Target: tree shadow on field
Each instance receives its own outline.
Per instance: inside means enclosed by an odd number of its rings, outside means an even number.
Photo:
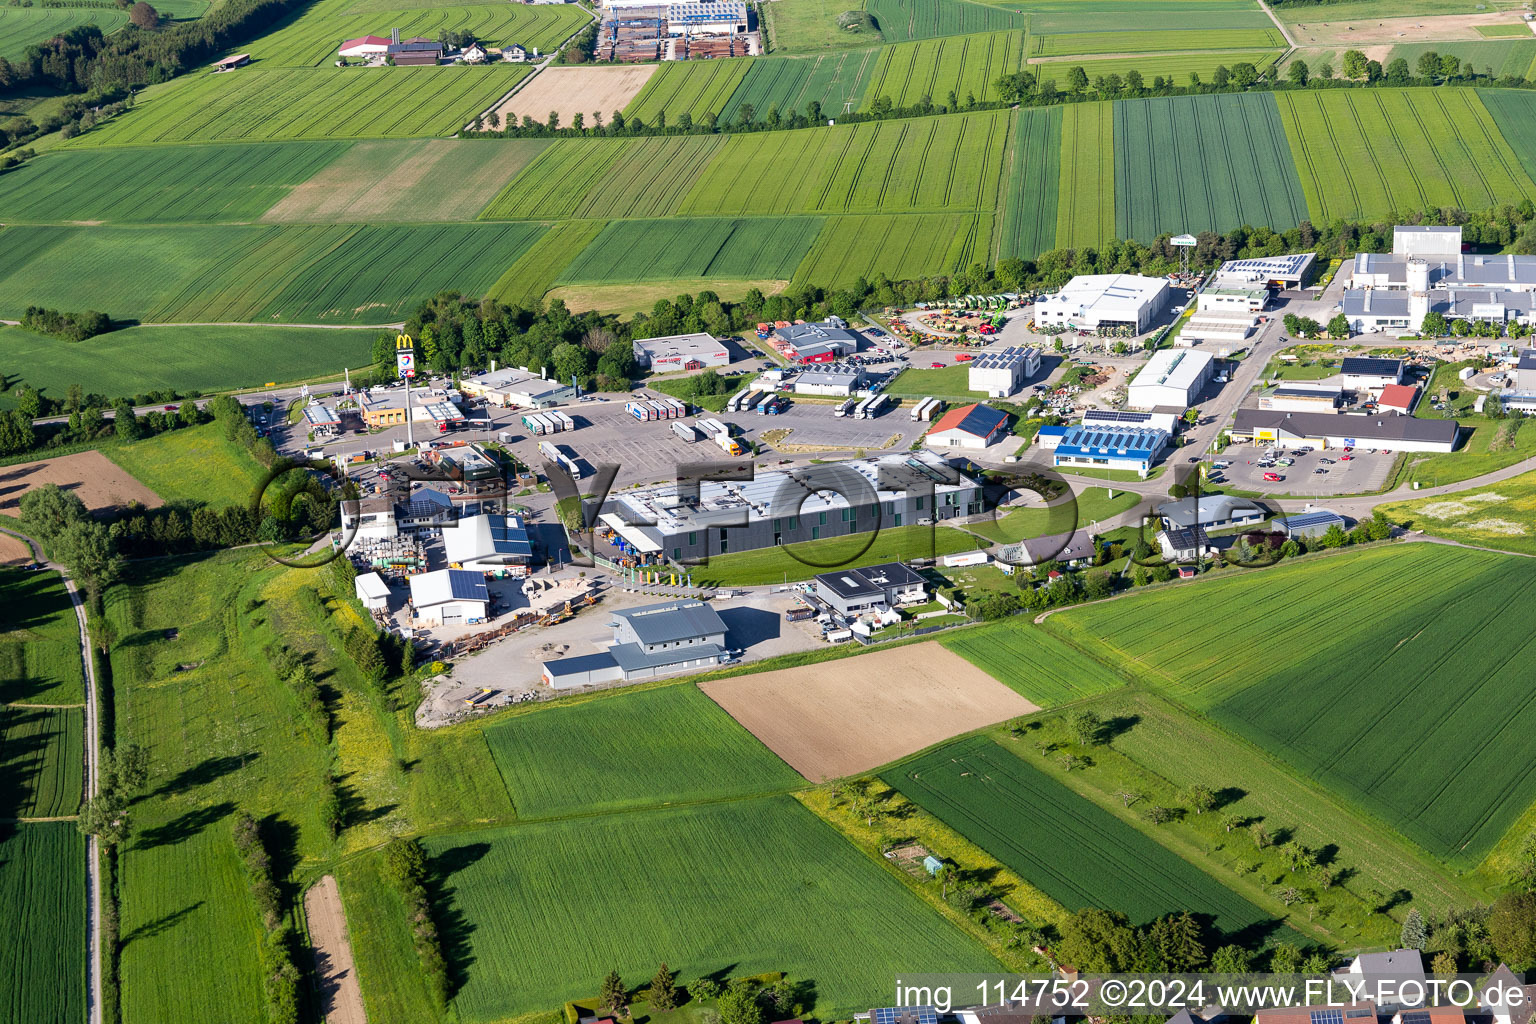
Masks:
[[[259,820],[258,827],[265,848],[271,860],[273,877],[280,880],[290,878],[300,862],[298,851],[299,829],[295,824],[274,814],[270,814]]]
[[[458,904],[457,895],[448,889],[452,877],[482,859],[491,850],[488,843],[479,842],[465,844],[444,851],[432,859],[430,877],[426,886],[448,969],[450,998],[460,990],[466,981],[475,959],[471,951],[470,937],[475,929]]]
[[[369,807],[363,793],[348,781],[356,776],[358,772],[350,772],[339,776],[336,780],[337,792],[341,802],[344,828],[372,822],[387,816],[399,806],[394,803],[387,803]]]
[[[157,787],[154,791],[136,800],[173,795],[209,784],[237,770],[261,755],[254,750],[242,756],[226,755],[206,758],[198,764],[183,770]]]
[[[1141,716],[1136,714],[1120,715],[1107,719],[1101,723],[1098,734],[1099,738],[1102,742],[1109,743],[1118,737],[1127,733],[1141,722]]]
[[[1227,786],[1217,790],[1214,794],[1213,810],[1222,810],[1236,803],[1249,794],[1239,787]]]
[[[208,826],[227,817],[237,809],[233,802],[225,801],[217,804],[189,811],[162,825],[143,830],[139,835],[133,849],[142,851],[165,845],[171,845],[185,841],[195,836]]]
[[[133,928],[122,936],[120,944],[121,948],[125,948],[135,940],[141,938],[150,938],[166,932],[204,905],[204,901],[200,900],[192,904]]]

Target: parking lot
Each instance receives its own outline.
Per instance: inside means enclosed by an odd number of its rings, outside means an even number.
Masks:
[[[1233,445],[1215,461],[1231,463],[1214,483],[1250,492],[1320,496],[1361,493],[1381,489],[1386,483],[1396,456],[1391,452],[1378,453],[1358,448],[1351,452],[1335,449],[1302,452],[1298,449],[1275,448],[1277,458],[1293,458],[1293,465],[1261,466],[1269,446]],[[1264,473],[1272,473],[1282,477],[1280,481],[1265,481]]]

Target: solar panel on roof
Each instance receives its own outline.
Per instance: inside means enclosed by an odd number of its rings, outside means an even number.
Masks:
[[[1293,529],[1304,528],[1334,522],[1339,518],[1334,513],[1324,512],[1311,512],[1285,518],[1284,522],[1287,527]]]
[[[1371,1010],[1363,1008],[1347,1009],[1345,1013],[1346,1018],[1359,1018],[1372,1017],[1373,1014]]]
[[[937,1024],[938,1020],[937,1014],[934,1008],[930,1007],[920,1007],[916,1009],[916,1024]]]
[[[1335,1009],[1328,1009],[1324,1010],[1315,1010],[1310,1013],[1311,1024],[1342,1024],[1343,1016],[1342,1011]]]

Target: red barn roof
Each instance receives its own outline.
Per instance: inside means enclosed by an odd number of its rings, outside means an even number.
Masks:
[[[974,403],[948,410],[930,431],[935,434],[952,429],[958,429],[965,433],[980,437],[990,437],[1006,424],[1007,414],[978,403]]]
[[[391,39],[370,35],[346,41],[339,47],[339,50],[345,50],[364,45],[383,46],[387,46],[391,44]]]
[[[1398,408],[1406,411],[1412,408],[1417,392],[1417,387],[1412,385],[1393,384],[1384,387],[1378,404],[1382,407]]]

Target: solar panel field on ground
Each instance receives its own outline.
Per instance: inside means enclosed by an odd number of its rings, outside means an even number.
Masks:
[[[1062,128],[1062,107],[1020,110],[1010,145],[1008,182],[1003,200],[1003,217],[998,250],[1002,257],[1028,257],[1056,245],[1060,176]]]
[[[885,48],[869,83],[866,95],[866,106],[882,97],[888,98],[897,108],[915,106],[925,99],[936,105],[948,105],[948,95],[954,94],[958,105],[970,100],[989,101],[997,98],[995,83],[1001,76],[1014,73],[1022,67],[1026,35],[1020,30],[901,43]]]
[[[814,242],[824,222],[820,217],[791,218],[630,220],[612,222],[568,264],[555,283],[599,283],[717,277],[724,279],[788,279]]]
[[[1279,231],[1293,227],[1307,217],[1307,205],[1291,159],[1283,128],[1271,94],[1238,94],[1129,100],[1115,103],[1115,236],[1149,242],[1162,232],[1227,231],[1243,225],[1267,225]]]
[[[1434,89],[1290,91],[1275,94],[1314,223],[1385,216],[1395,211],[1457,206],[1467,210],[1480,210],[1501,203],[1536,197],[1536,186],[1474,90],[1443,87]]]
[[[1445,862],[1462,867],[1474,865],[1536,799],[1536,767],[1522,750],[1536,726],[1536,699],[1523,683],[1522,667],[1536,652],[1536,572],[1523,560],[1426,544],[1378,549],[1291,564],[1173,594],[1147,594],[1115,605],[1112,624],[1104,607],[1087,607],[1047,618],[1045,628],[1097,655],[1119,662],[1171,697],[1204,713],[1379,817]],[[1344,676],[1328,666],[1349,665]]]
[[[1167,914],[1185,911],[1210,915],[1216,928],[1225,936],[1241,936],[1255,946],[1278,927],[1275,918],[1114,815],[1063,786],[989,738],[980,735],[937,748],[881,775],[884,781],[1068,909],[1099,907],[1120,911],[1138,925]]]

